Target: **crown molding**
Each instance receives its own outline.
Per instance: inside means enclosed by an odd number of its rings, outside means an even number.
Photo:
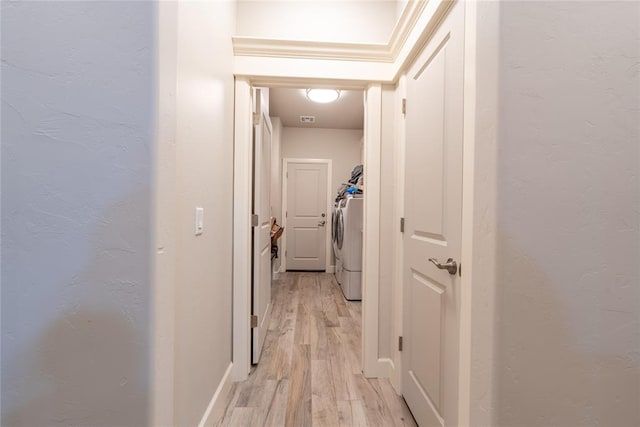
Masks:
[[[351,43],[276,39],[239,36],[232,37],[234,56],[245,56],[291,58],[378,62],[393,63],[417,22],[428,1],[409,1],[403,10],[392,32],[389,42],[385,44]]]
[[[362,61],[385,62],[393,62],[394,59],[386,44],[348,43],[274,39],[232,36],[234,56],[249,56],[291,58],[318,59]]]
[[[403,10],[399,19],[394,28],[387,46],[394,60],[396,60],[401,50],[413,29],[416,25],[428,2],[428,1],[420,0],[418,1],[409,1]]]

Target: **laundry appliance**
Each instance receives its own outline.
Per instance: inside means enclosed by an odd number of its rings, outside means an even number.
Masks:
[[[336,259],[336,277],[346,299],[349,300],[361,300],[362,296],[362,263],[363,241],[363,200],[362,196],[349,196],[345,199],[341,200],[336,216],[335,245],[337,250]]]

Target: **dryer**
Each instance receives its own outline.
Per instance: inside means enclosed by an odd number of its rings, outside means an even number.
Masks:
[[[344,295],[347,300],[361,300],[362,294],[362,263],[363,241],[363,197],[349,196],[344,202],[344,207],[340,210],[336,234],[336,245],[339,252],[340,266],[338,270],[338,262],[336,262],[337,278]]]

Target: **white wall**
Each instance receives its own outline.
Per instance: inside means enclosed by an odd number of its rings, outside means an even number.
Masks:
[[[640,4],[636,2],[501,2],[500,66],[500,107],[497,180],[497,330],[494,385],[496,394],[495,425],[512,426],[640,425],[640,367],[639,182],[640,140],[639,28]]]
[[[2,5],[1,29],[2,75],[1,88],[2,110],[2,422],[3,426],[49,426],[53,425],[134,426],[147,425],[150,387],[151,204],[154,109],[156,3],[148,2],[22,2]]]
[[[331,189],[335,190],[350,178],[352,169],[360,163],[360,141],[362,137],[362,130],[350,130],[315,128],[300,128],[282,127],[282,158],[309,158],[332,159],[332,166]]]
[[[175,408],[174,425],[198,425],[222,378],[231,361],[232,258],[233,143],[234,81],[231,68],[232,61],[231,36],[234,31],[235,4],[231,2],[195,2],[185,1],[178,4],[176,168],[176,213],[177,251],[175,307]],[[205,230],[201,236],[194,236],[194,210],[197,205],[204,208]]]
[[[321,41],[375,43],[387,43],[395,24],[397,15],[397,6],[395,1],[370,0],[366,1],[340,1],[326,0],[304,1],[246,1],[242,0],[238,2],[237,35],[283,39]]]

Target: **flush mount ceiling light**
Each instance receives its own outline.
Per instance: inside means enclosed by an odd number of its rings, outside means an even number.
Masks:
[[[309,100],[319,103],[330,103],[336,101],[340,96],[340,91],[336,89],[306,89],[306,95]]]

